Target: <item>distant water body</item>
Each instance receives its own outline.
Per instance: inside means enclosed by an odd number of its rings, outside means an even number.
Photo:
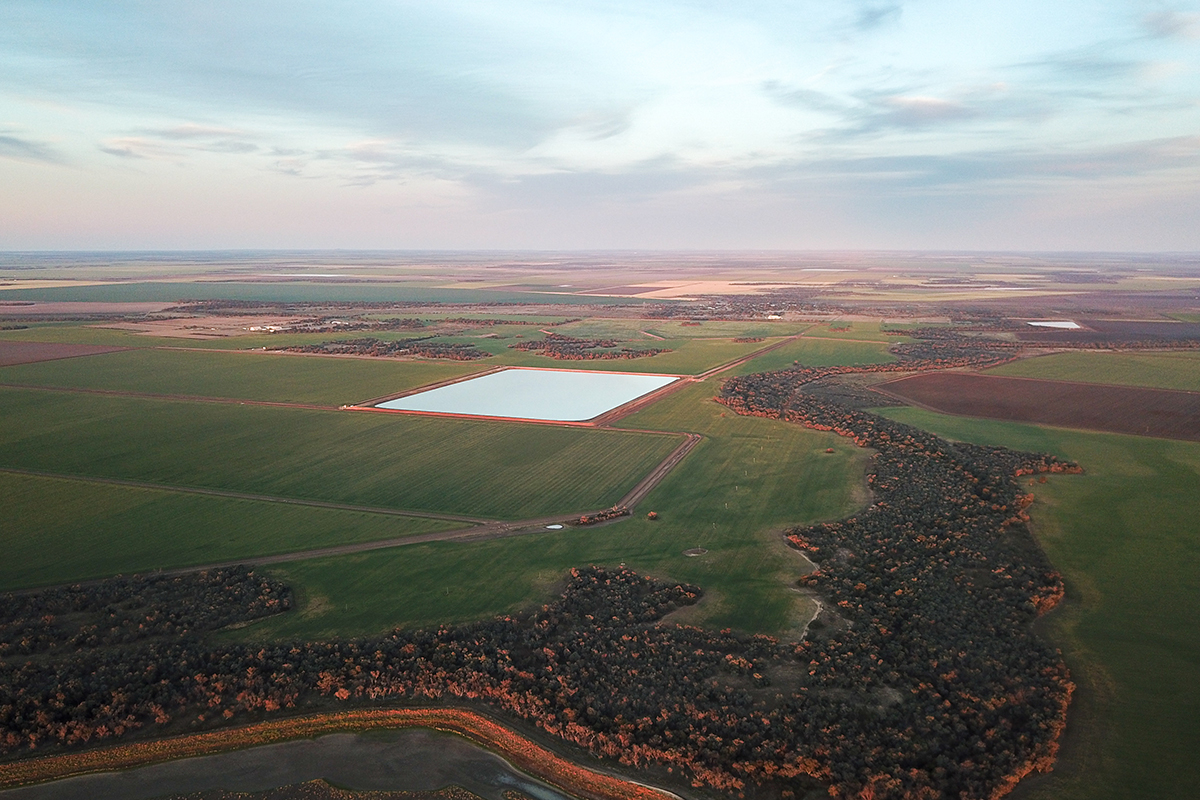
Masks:
[[[504,790],[515,789],[537,800],[572,800],[568,796],[514,768],[497,755],[452,735],[416,729],[366,734],[339,734],[250,748],[208,756],[178,760],[120,772],[94,774],[0,792],[0,800],[75,800],[79,798],[104,798],[108,800],[144,800],[217,789],[250,793],[320,779],[337,786],[358,791],[432,791],[454,784],[488,800],[503,800]]]

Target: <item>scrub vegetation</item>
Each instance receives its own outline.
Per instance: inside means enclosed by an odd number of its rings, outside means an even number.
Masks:
[[[962,441],[1049,452],[1080,463],[1085,474],[1067,477],[1050,476],[1047,485],[1036,487],[1036,500],[1030,511],[1040,543],[1066,580],[1067,602],[1045,620],[1047,636],[1063,650],[1079,690],[1060,762],[1053,773],[1028,788],[1030,800],[1115,800],[1132,797],[1183,797],[1194,793],[1200,774],[1194,755],[1200,751],[1200,689],[1195,680],[1195,666],[1200,660],[1200,542],[1195,521],[1200,518],[1200,444],[1139,437],[1073,431],[1016,423],[953,417],[913,408],[890,408],[881,414]]]

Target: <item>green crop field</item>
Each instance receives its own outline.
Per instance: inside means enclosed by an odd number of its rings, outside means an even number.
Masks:
[[[613,504],[678,443],[666,436],[527,424],[474,421],[371,412],[327,411],[100,396],[36,390],[0,389],[0,466],[331,501],[502,518],[521,518],[594,509]]]
[[[899,341],[905,341],[904,337],[887,334],[885,331],[894,326],[884,325],[878,320],[860,321],[837,321],[813,326],[804,335],[813,337],[847,339],[893,343]]]
[[[507,343],[502,343],[495,358],[482,362],[490,366],[501,365],[569,369],[695,375],[772,344],[770,340],[756,343],[738,343],[728,339],[680,339],[662,341],[640,340],[630,345],[640,348],[651,347],[668,349],[672,352],[634,359],[559,360],[531,353],[507,349]]]
[[[440,543],[280,565],[277,572],[298,589],[304,601],[300,612],[248,628],[241,635],[251,638],[286,636],[327,637],[486,617],[550,599],[553,587],[574,565],[623,563],[644,573],[693,582],[705,588],[708,597],[685,619],[706,625],[794,636],[812,614],[807,602],[793,591],[794,581],[807,569],[804,558],[784,545],[779,532],[791,525],[844,516],[864,501],[863,480],[867,453],[838,436],[771,420],[737,416],[709,399],[717,387],[709,381],[683,389],[622,422],[630,427],[701,432],[706,438],[640,506],[635,518],[614,524],[477,543]],[[683,550],[701,546],[710,552],[696,558],[684,556]],[[653,508],[661,518],[650,522],[643,514]]]
[[[486,369],[478,363],[405,361],[394,360],[295,356],[279,354],[204,352],[185,350],[151,350],[143,349],[0,368],[0,383],[81,388],[336,405],[349,404]]]
[[[465,325],[466,331],[462,336],[439,337],[439,341],[470,343],[494,356],[465,365],[461,362],[449,362],[448,367],[467,370],[503,366],[517,366],[679,374],[697,374],[766,346],[772,342],[735,342],[730,338],[686,338],[655,340],[632,333],[621,343],[634,348],[662,348],[672,351],[644,358],[581,361],[559,360],[513,349],[509,346],[525,340],[542,338],[543,334],[529,326],[502,326],[471,328]],[[0,340],[106,345],[133,348],[159,348],[195,350],[251,350],[256,348],[293,346],[369,336],[382,339],[404,339],[421,333],[400,332],[321,334],[271,334],[236,336],[210,340],[194,340],[146,335],[123,330],[79,325],[53,325],[0,333]],[[482,338],[482,334],[496,334],[497,338]],[[436,364],[448,365],[443,361],[432,361]]]
[[[1020,360],[989,370],[989,374],[1032,378],[1139,386],[1195,391],[1200,391],[1200,352],[1124,353],[1079,351],[1055,354]]]
[[[134,348],[157,347],[194,347],[227,346],[228,339],[206,341],[164,337],[152,337],[125,330],[103,328],[90,325],[68,324],[33,325],[25,329],[0,332],[0,341],[21,341],[82,344],[93,344]]]
[[[653,342],[654,338],[645,336],[643,331],[667,339],[756,337],[776,338],[799,333],[810,327],[812,323],[758,320],[754,321],[704,321],[694,325],[686,325],[677,320],[589,318],[562,326],[556,330],[567,335],[583,338],[621,338]]]
[[[734,374],[740,375],[787,368],[793,366],[794,362],[807,366],[858,365],[890,362],[896,360],[888,351],[888,346],[894,342],[866,342],[854,340],[815,339],[806,336],[788,342],[779,348],[756,358],[737,368]]]
[[[909,408],[884,410],[887,416],[957,439],[1053,453],[1078,461],[1087,471],[1083,476],[1052,476],[1047,484],[1034,487],[1037,498],[1032,511],[1038,537],[1067,582],[1069,603],[1044,620],[1050,640],[1063,649],[1079,689],[1060,764],[1051,776],[1035,781],[1024,796],[1033,800],[1124,800],[1128,798],[1174,798],[1194,796],[1200,783],[1200,622],[1200,444],[1083,432],[947,416]]]
[[[158,569],[201,564],[463,527],[462,523],[243,500],[0,472],[0,496],[5,497],[5,511],[0,517],[0,540],[6,557],[0,563],[0,591]]]
[[[219,350],[250,350],[262,348],[314,344],[332,340],[353,338],[366,334],[354,332],[336,334],[324,333],[300,333],[250,334],[209,339],[196,339],[150,335],[132,330],[108,328],[95,323],[83,324],[61,324],[39,325],[20,330],[0,332],[0,340],[11,340],[62,343],[96,344],[134,348],[157,348]],[[394,338],[403,338],[414,334],[406,333]]]

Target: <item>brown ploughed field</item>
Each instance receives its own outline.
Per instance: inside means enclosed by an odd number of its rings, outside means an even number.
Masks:
[[[961,372],[930,372],[885,383],[875,388],[900,399],[945,413],[1173,439],[1200,441],[1200,393],[1170,390],[981,375]]]
[[[1101,320],[1086,319],[1077,321],[1084,327],[1080,329],[1056,329],[1031,327],[1018,333],[1019,340],[1049,344],[1106,344],[1117,345],[1130,342],[1153,342],[1160,341],[1166,344],[1183,340],[1200,338],[1200,323],[1145,321]]]
[[[30,342],[18,341],[0,341],[0,366],[7,366],[106,353],[127,349],[121,347],[79,344]]]

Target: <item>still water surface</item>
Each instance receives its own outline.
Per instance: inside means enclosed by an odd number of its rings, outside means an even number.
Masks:
[[[585,421],[678,380],[674,375],[636,374],[566,370],[509,369],[378,404],[378,408],[555,421]]]
[[[122,772],[96,774],[0,792],[1,800],[74,800],[78,798],[104,798],[112,800],[141,800],[218,789],[230,791],[259,791],[319,779],[351,790],[431,791],[455,784],[489,800],[502,800],[503,791],[513,788],[537,800],[571,800],[568,796],[513,768],[503,758],[456,736],[416,729],[366,734],[336,734],[163,763]]]

